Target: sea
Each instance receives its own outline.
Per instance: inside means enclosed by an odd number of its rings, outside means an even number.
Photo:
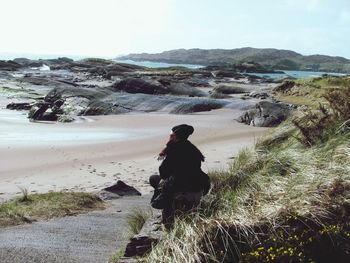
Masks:
[[[330,72],[305,71],[293,71],[283,70],[282,73],[248,73],[246,74],[253,75],[263,77],[275,80],[290,77],[298,79],[305,78],[319,77],[326,74],[330,75],[339,76],[347,75],[346,74]],[[121,60],[115,60],[116,62],[132,64],[153,68],[179,67],[184,67],[192,69],[199,69],[204,67],[206,67],[202,65],[188,64],[176,64],[156,62],[146,61]]]
[[[347,74],[328,72],[306,71],[293,71],[281,70],[285,73],[247,73],[249,74],[262,77],[269,78],[274,80],[281,79],[288,77],[292,77],[298,79],[304,78],[319,77],[325,74],[336,76],[342,76]],[[202,65],[190,64],[177,64],[158,62],[144,61],[122,60],[114,59],[110,57],[102,57],[108,59],[112,59],[117,62],[124,63],[133,64],[151,68],[156,68],[179,67],[185,67],[191,69],[198,69],[206,67]],[[39,58],[48,59],[52,59],[65,56],[63,55],[36,55],[24,53],[0,53],[0,60],[8,60],[13,59],[17,57],[23,57],[31,59],[41,59]],[[86,56],[66,56],[76,60],[87,58]]]

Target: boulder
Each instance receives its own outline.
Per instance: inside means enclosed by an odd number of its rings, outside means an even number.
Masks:
[[[7,109],[16,110],[30,110],[32,108],[33,104],[31,103],[11,103],[6,106]]]
[[[245,77],[241,74],[237,72],[229,70],[220,70],[215,72],[214,73],[215,77],[220,78],[233,78],[238,79],[243,78]]]
[[[57,113],[53,111],[52,110],[52,106],[50,103],[42,102],[40,103],[38,103],[32,107],[28,115],[28,116],[31,120],[38,121],[57,121],[58,119]]]
[[[274,127],[278,125],[288,117],[293,109],[293,106],[286,104],[268,101],[261,101],[255,105],[255,108],[247,111],[239,117],[238,121],[246,124],[255,126],[264,127]]]
[[[253,91],[249,93],[249,97],[263,99],[265,99],[269,97],[269,94],[265,92],[257,91]]]
[[[243,88],[245,87],[230,85],[219,85],[213,89],[213,92],[225,94],[238,94],[247,92],[247,89]]]
[[[118,179],[117,183],[109,187],[102,189],[105,191],[120,195],[121,196],[134,196],[136,195],[141,196],[141,193],[133,187],[128,185],[122,181]]]
[[[124,80],[123,80],[112,85],[113,90],[124,91],[130,93],[134,93],[153,94],[165,94],[168,92],[166,88],[159,82],[155,80],[147,80],[135,78],[128,78]]]
[[[227,104],[227,102],[219,100],[213,100],[215,99],[209,100],[194,99],[191,101],[184,102],[174,107],[170,112],[170,113],[175,114],[185,114],[197,112],[210,111],[214,109],[219,109],[223,107]]]
[[[24,67],[39,67],[43,66],[43,62],[35,60],[33,60],[25,58],[15,58],[13,61],[23,66]]]
[[[279,85],[274,88],[273,91],[279,92],[286,93],[292,89],[296,84],[295,81],[291,80],[285,80],[284,82]]]
[[[138,234],[131,238],[129,242],[126,247],[124,257],[131,257],[142,256],[151,250],[153,246],[157,244],[162,238],[165,234],[162,229],[161,224],[161,216],[157,215],[150,218],[146,221],[139,234]]]
[[[15,62],[10,60],[8,61],[6,61],[0,60],[0,70],[9,71],[14,71],[19,69],[23,66]]]

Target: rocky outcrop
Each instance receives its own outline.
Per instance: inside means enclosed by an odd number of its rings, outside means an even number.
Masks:
[[[141,194],[138,190],[133,187],[128,185],[122,181],[118,179],[117,183],[109,187],[102,189],[105,191],[120,195],[121,196],[132,196],[136,195],[141,196]]]
[[[171,110],[170,113],[177,114],[185,114],[197,112],[210,111],[215,109],[219,109],[223,107],[228,104],[227,102],[219,100],[213,100],[215,99],[209,100],[194,99],[192,100],[187,102],[183,102],[183,103],[178,105]]]
[[[23,66],[15,62],[10,60],[8,61],[6,61],[0,60],[0,70],[9,71],[14,71],[19,69]]]
[[[154,95],[155,94],[164,94],[168,93],[167,89],[159,82],[155,80],[148,80],[136,78],[128,78],[126,79],[116,83],[111,87],[114,89],[118,91],[124,91],[130,93],[137,93],[150,94]]]
[[[269,97],[269,94],[267,92],[259,91],[253,91],[249,93],[249,97],[263,99],[265,99]]]
[[[33,104],[31,103],[11,103],[7,105],[6,108],[12,110],[30,110],[33,106]]]
[[[162,238],[165,234],[162,229],[161,222],[161,216],[154,216],[147,220],[139,234],[138,234],[131,238],[126,248],[123,260],[125,260],[121,262],[130,262],[128,258],[133,257],[140,256],[144,255],[151,250],[152,246],[156,245]]]
[[[273,91],[284,93],[286,93],[292,89],[296,84],[295,81],[291,80],[286,80],[284,81],[279,85],[274,88]]]
[[[247,111],[239,117],[238,121],[246,124],[255,126],[264,127],[274,127],[278,125],[287,118],[290,114],[294,107],[286,104],[268,101],[261,101],[255,105],[255,108]]]
[[[238,94],[248,92],[248,90],[240,86],[228,85],[219,85],[213,89],[213,92],[225,94]]]

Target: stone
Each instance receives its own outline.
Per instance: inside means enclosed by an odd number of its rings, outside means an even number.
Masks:
[[[161,216],[155,215],[147,220],[141,230],[140,233],[131,238],[129,242],[126,247],[124,257],[129,257],[142,256],[149,252],[155,244],[156,244],[160,241],[165,234],[161,225]]]
[[[164,86],[159,82],[155,80],[148,80],[136,78],[128,78],[118,82],[117,82],[113,85],[112,86],[113,89],[120,91],[124,91],[130,93],[134,93],[153,94],[164,94],[168,93],[168,92]]]
[[[16,110],[30,110],[32,108],[33,104],[31,103],[11,103],[6,106],[7,109]]]
[[[118,179],[117,183],[109,187],[102,189],[105,191],[120,195],[121,196],[134,196],[136,195],[141,196],[141,194],[138,190],[133,187],[128,185],[122,181]]]
[[[275,102],[267,101],[261,101],[255,105],[255,108],[247,111],[239,117],[238,121],[246,124],[261,127],[273,127],[277,126],[288,117],[293,109],[291,105]]]
[[[8,61],[6,61],[0,60],[0,70],[10,71],[14,71],[19,69],[23,66],[15,62],[10,60]]]
[[[249,97],[263,99],[265,99],[269,97],[269,94],[266,92],[253,91],[249,93]]]

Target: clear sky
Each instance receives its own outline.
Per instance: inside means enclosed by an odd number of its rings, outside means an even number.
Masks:
[[[303,54],[321,54],[342,56],[350,58],[350,0],[0,0],[0,53],[23,53],[114,57],[121,54],[147,52],[151,53],[180,48],[223,48],[228,49],[246,47],[290,49]]]

